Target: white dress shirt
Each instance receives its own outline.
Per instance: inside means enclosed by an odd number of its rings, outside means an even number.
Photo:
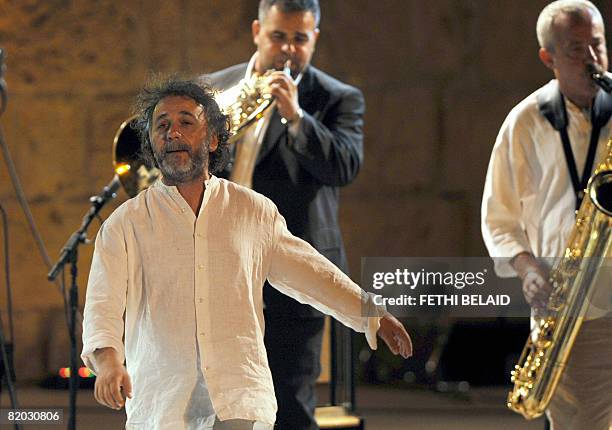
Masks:
[[[262,287],[266,278],[276,288],[301,302],[310,304],[359,332],[365,332],[369,344],[374,350],[382,309],[377,309],[368,295],[306,242],[289,234],[284,220],[270,200],[259,194],[225,180],[212,177],[206,183],[202,205],[197,217],[175,187],[167,186],[160,181],[119,207],[105,222],[98,233],[88,285],[84,316],[82,357],[86,365],[95,371],[94,350],[111,346],[123,356],[133,384],[133,398],[126,403],[127,429],[208,429],[216,415],[221,419],[246,419],[270,425],[274,423],[277,407],[265,350]]]
[[[495,259],[496,271],[502,277],[516,276],[516,272],[509,263],[510,259],[522,252],[529,252],[538,257],[557,259],[563,256],[569,234],[574,226],[576,199],[559,134],[539,111],[537,101],[540,88],[516,106],[509,114],[501,128],[494,146],[488,168],[482,204],[482,230],[484,241],[491,256]],[[568,121],[567,130],[579,175],[582,175],[590,142],[591,128],[590,111],[581,109],[566,98]],[[611,130],[609,123],[601,129],[594,167],[604,154]],[[609,279],[601,285],[609,292],[611,283]]]

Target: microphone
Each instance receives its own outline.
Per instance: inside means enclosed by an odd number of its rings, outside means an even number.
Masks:
[[[116,173],[113,178],[103,189],[101,193],[95,196],[90,197],[90,202],[97,205],[101,208],[105,203],[115,198],[116,197],[116,193],[121,186],[120,176],[126,173],[130,170],[130,164],[121,164],[115,169]]]
[[[116,193],[119,188],[121,184],[118,174],[115,174],[113,178],[103,189],[101,193],[95,196],[90,197],[90,202],[102,205],[108,201],[116,197]]]
[[[84,217],[79,230],[72,234],[62,249],[60,257],[53,267],[52,267],[47,276],[48,280],[54,281],[60,271],[71,257],[76,256],[76,250],[80,243],[84,243],[87,241],[86,236],[86,232],[88,227],[92,221],[98,214],[105,204],[116,197],[116,193],[121,185],[120,176],[124,174],[130,170],[130,164],[121,164],[114,169],[116,173],[111,181],[105,186],[100,194],[90,197],[91,207]]]
[[[592,64],[588,65],[588,72],[592,80],[598,85],[605,91],[609,93],[612,92],[612,74]]]

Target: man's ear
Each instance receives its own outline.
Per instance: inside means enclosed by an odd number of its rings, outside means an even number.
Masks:
[[[554,57],[552,53],[548,50],[545,48],[540,48],[539,53],[539,57],[543,64],[548,68],[552,70],[554,70]]]
[[[209,152],[213,152],[217,150],[218,146],[218,137],[215,135],[213,135],[210,141],[209,150]]]
[[[261,29],[261,25],[259,21],[257,19],[252,22],[252,23],[251,27],[253,40],[254,44],[258,46],[259,42],[259,34]]]

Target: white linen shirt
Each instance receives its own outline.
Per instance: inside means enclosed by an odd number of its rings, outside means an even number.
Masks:
[[[482,234],[489,253],[495,259],[496,271],[502,277],[516,276],[516,272],[508,262],[520,252],[529,252],[538,257],[557,259],[563,256],[569,235],[574,225],[576,199],[559,134],[538,110],[537,96],[544,88],[540,88],[521,102],[509,113],[500,130],[491,155],[483,194],[481,220]],[[579,175],[583,173],[590,141],[591,129],[590,111],[581,109],[565,97],[568,120],[567,130]],[[601,129],[594,166],[606,151],[606,144],[610,137],[610,121]],[[609,279],[601,287],[610,290]]]
[[[262,287],[266,278],[277,289],[332,316],[356,331],[364,332],[371,347],[376,350],[376,335],[382,310],[373,308],[373,300],[337,268],[306,242],[290,234],[282,217],[269,199],[243,187],[213,176],[206,183],[203,201],[197,217],[175,187],[165,185],[160,181],[119,207],[103,224],[98,234],[89,278],[84,315],[82,359],[95,372],[94,350],[106,347],[114,348],[124,357],[133,385],[133,398],[126,401],[127,429],[168,429],[201,428],[194,424],[199,418],[203,426],[212,412],[222,420],[241,419],[274,424],[277,407],[265,350]]]

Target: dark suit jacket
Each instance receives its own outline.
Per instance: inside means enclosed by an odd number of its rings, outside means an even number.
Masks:
[[[299,104],[304,113],[297,136],[291,138],[286,126],[281,123],[279,113],[274,111],[257,160],[253,178],[253,188],[272,200],[286,220],[288,228],[293,234],[306,240],[341,269],[347,272],[347,261],[338,222],[339,187],[349,184],[357,175],[363,159],[363,116],[365,107],[362,93],[358,89],[339,81],[312,66],[308,66],[298,86]],[[309,306],[303,305],[267,286],[263,291],[267,310],[286,317],[309,317],[322,315]],[[217,89],[227,89],[243,78],[247,67],[246,63],[236,65],[204,77]],[[228,175],[232,165],[231,161],[224,176]]]

